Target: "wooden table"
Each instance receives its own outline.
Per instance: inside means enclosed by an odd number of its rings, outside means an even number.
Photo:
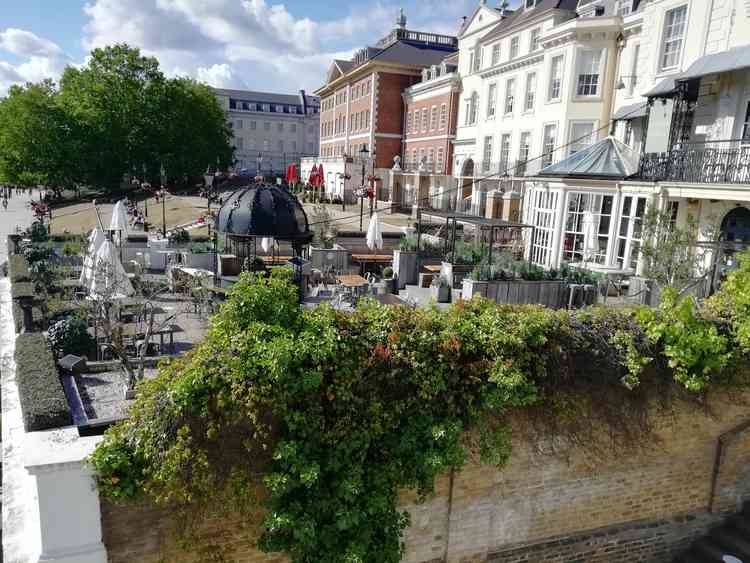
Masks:
[[[425,265],[421,267],[426,271],[430,273],[440,273],[441,269],[441,265]]]
[[[392,254],[352,254],[352,261],[360,263],[360,273],[364,274],[365,265],[369,263],[374,264],[391,264],[393,260]]]
[[[182,328],[175,324],[168,324],[160,330],[152,333],[152,335],[158,335],[160,340],[160,346],[162,350],[164,346],[164,339],[165,335],[169,335],[169,342],[170,350],[174,353],[174,333],[185,332]],[[136,339],[141,339],[145,337],[145,332],[143,329],[132,324],[123,326],[123,336],[131,336]]]
[[[368,281],[363,277],[359,275],[338,275],[336,278],[339,284],[345,287],[350,288],[356,288],[368,285]]]

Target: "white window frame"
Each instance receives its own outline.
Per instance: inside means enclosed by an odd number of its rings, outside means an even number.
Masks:
[[[512,60],[520,56],[520,35],[516,35],[510,38],[509,55],[509,60]]]
[[[516,169],[518,175],[525,175],[528,167],[528,161],[531,155],[533,140],[533,132],[528,130],[526,131],[521,131],[519,137],[518,155]],[[528,139],[528,143],[524,146],[524,138]]]
[[[487,172],[490,170],[492,158],[493,148],[493,142],[494,140],[492,135],[486,135],[483,140],[482,165],[482,171]]]
[[[529,52],[532,53],[537,51],[541,47],[540,40],[542,30],[541,27],[537,27],[530,30],[529,41]]]
[[[614,257],[614,262],[624,269],[630,269],[637,270],[638,258],[637,253],[634,260],[633,254],[634,250],[639,253],[642,242],[642,233],[643,219],[648,210],[648,201],[646,196],[631,194],[623,194],[618,212],[617,229],[615,234]],[[639,201],[643,201],[643,211],[640,218],[637,212]],[[632,198],[628,210],[624,209],[628,198]],[[626,219],[628,221],[623,232],[623,224]],[[640,231],[636,233],[636,225],[640,225]],[[621,247],[623,251],[619,252]]]
[[[576,55],[576,64],[575,83],[574,98],[592,99],[601,98],[602,94],[604,71],[605,54],[604,49],[579,49]],[[582,67],[584,56],[598,57],[597,73],[590,72],[594,67],[583,69]],[[587,81],[583,84],[583,88],[595,88],[595,93],[580,93],[582,85],[580,78],[584,76],[589,77],[596,76],[596,82]]]
[[[500,63],[501,51],[501,42],[497,41],[492,45],[491,54],[491,65],[494,66]]]
[[[615,193],[609,192],[570,191],[566,195],[562,228],[561,251],[562,260],[566,262],[583,262],[601,264],[607,264],[607,253],[612,235],[612,229],[615,222]],[[585,223],[587,214],[591,214],[594,224],[594,228],[597,244],[597,249],[592,256],[585,255],[586,249],[586,228]],[[603,213],[605,199],[609,197],[609,213]],[[570,250],[566,249],[566,244],[570,236],[572,243]],[[605,218],[604,232],[602,232],[602,222]]]
[[[446,128],[447,124],[447,104],[442,102],[440,110],[440,114],[439,129],[442,130]]]
[[[688,8],[688,4],[682,4],[665,11],[660,40],[658,66],[659,72],[668,72],[679,68],[683,56],[689,18]],[[667,38],[668,28],[668,20],[671,15],[679,10],[684,10],[684,18],[682,32],[679,38],[675,37]],[[665,65],[665,57],[667,54],[667,43],[678,42],[678,46],[673,64]]]
[[[515,77],[513,78],[507,78],[505,85],[505,94],[503,110],[503,114],[506,116],[512,115],[515,109],[515,99],[516,81]]]
[[[549,73],[549,80],[547,86],[546,93],[547,103],[556,103],[561,101],[563,93],[564,70],[565,58],[563,54],[554,55],[550,60]],[[560,60],[559,73],[559,77],[556,79],[560,81],[557,88],[557,95],[553,97],[553,82],[555,79],[555,75],[553,75],[554,65],[556,60]]]
[[[487,92],[487,96],[486,119],[494,119],[496,114],[497,106],[497,82],[493,82],[488,85]]]
[[[542,131],[542,162],[541,166],[544,167],[550,165],[555,162],[555,155],[559,129],[557,121],[543,124]],[[548,141],[550,137],[548,134],[548,129],[552,128],[553,132],[551,145]]]
[[[598,123],[596,120],[570,120],[568,128],[568,156],[571,156],[577,152],[589,146],[595,142],[594,138],[596,134]],[[577,125],[582,125],[584,124],[592,124],[590,137],[589,135],[590,140],[587,144],[574,151],[574,144],[575,139],[583,135],[574,134],[574,130]]]
[[[504,174],[508,169],[510,165],[512,146],[512,132],[502,132],[499,137],[499,170],[500,174]]]
[[[437,128],[438,113],[437,115],[438,110],[437,105],[433,105],[430,109],[430,130],[433,131]]]
[[[537,84],[537,73],[534,71],[526,74],[525,87],[524,102],[523,113],[533,113],[535,109]]]
[[[552,263],[553,243],[558,200],[561,196],[560,192],[551,190],[537,189],[532,194],[531,224],[535,227],[532,232],[530,247],[530,262],[545,267]]]

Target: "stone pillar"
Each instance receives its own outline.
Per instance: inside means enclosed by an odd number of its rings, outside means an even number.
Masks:
[[[513,222],[521,222],[521,207],[522,197],[520,193],[515,191],[513,191],[502,194],[502,201],[500,218],[506,221]]]
[[[395,213],[398,207],[402,204],[403,198],[403,182],[404,180],[402,172],[399,167],[399,170],[393,169],[389,170],[390,187],[389,204],[385,210],[390,214]]]
[[[24,448],[24,465],[32,478],[36,489],[34,494],[36,526],[29,540],[34,555],[31,560],[35,563],[107,563],[107,553],[102,540],[101,517],[99,498],[90,468],[82,463],[102,437],[79,437],[75,426],[56,430],[27,433]]]

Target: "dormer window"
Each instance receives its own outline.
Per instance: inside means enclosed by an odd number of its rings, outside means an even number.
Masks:
[[[530,9],[534,7],[535,7],[536,3],[537,0],[525,0],[525,3],[526,9]]]
[[[632,12],[632,8],[633,0],[619,0],[617,8],[617,15],[622,16],[626,16]]]

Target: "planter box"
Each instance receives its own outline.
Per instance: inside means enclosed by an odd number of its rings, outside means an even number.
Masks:
[[[351,251],[337,244],[336,243],[332,249],[310,247],[310,259],[312,267],[321,271],[329,267],[339,273],[348,273],[350,266]]]
[[[462,282],[462,299],[469,300],[475,295],[479,295],[483,297],[488,297],[488,289],[489,281],[479,281],[468,278],[465,278]]]
[[[442,285],[438,286],[432,285],[430,288],[430,292],[431,298],[440,303],[451,303],[451,288],[447,286]]]
[[[562,281],[525,281],[521,280],[505,281],[477,281],[464,278],[462,288],[462,299],[469,299],[474,295],[479,294],[493,301],[504,304],[536,304],[555,309],[567,308],[569,292],[567,283]]]
[[[449,280],[454,288],[461,286],[463,278],[473,270],[473,265],[463,264],[455,264],[443,261],[441,264],[441,268],[440,275]]]
[[[396,289],[404,289],[407,284],[414,285],[418,283],[419,263],[418,255],[416,251],[409,251],[393,250],[393,264],[394,276],[396,279]]]

